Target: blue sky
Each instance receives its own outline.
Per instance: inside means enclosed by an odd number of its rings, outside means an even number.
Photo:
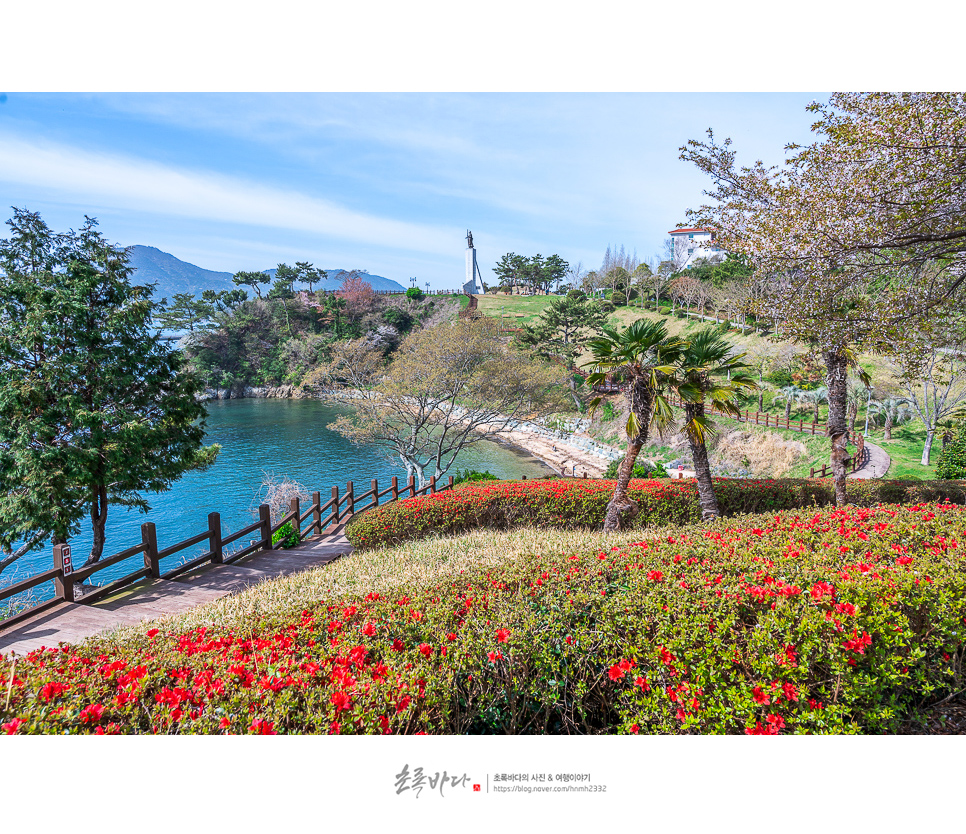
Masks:
[[[607,245],[622,245],[644,260],[658,255],[667,231],[685,219],[685,209],[698,205],[709,182],[692,166],[679,160],[678,147],[712,127],[718,137],[732,136],[741,161],[781,162],[787,141],[808,141],[813,117],[804,106],[825,93],[449,93],[62,94],[8,92],[0,108],[0,204],[36,210],[57,230],[79,226],[85,214],[97,217],[103,233],[114,243],[152,245],[205,268],[232,272],[306,260],[325,268],[360,268],[408,284],[412,275],[436,290],[457,287],[464,269],[465,229],[472,229],[484,279],[504,252],[555,254],[589,269],[599,265]]]

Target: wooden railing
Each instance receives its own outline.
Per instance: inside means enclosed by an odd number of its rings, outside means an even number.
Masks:
[[[323,505],[320,493],[313,493],[311,505],[303,512],[298,497],[292,499],[287,513],[273,526],[269,505],[260,504],[258,521],[228,535],[223,534],[219,512],[209,513],[207,529],[163,549],[159,549],[156,525],[152,521],[141,524],[141,542],[95,563],[73,571],[68,545],[55,545],[53,569],[17,582],[0,590],[0,602],[52,580],[55,584],[55,596],[0,621],[0,630],[61,602],[91,603],[109,596],[120,589],[145,579],[172,579],[204,564],[231,564],[257,551],[273,551],[272,535],[290,522],[300,542],[313,535],[337,532],[353,515],[380,505],[380,499],[388,497],[387,503],[401,499],[445,491],[453,488],[454,478],[450,476],[447,484],[437,488],[435,477],[418,490],[411,475],[401,489],[398,477],[392,477],[390,486],[380,491],[377,479],[372,479],[369,491],[356,496],[354,483],[350,480],[343,495],[338,486],[332,487],[330,499]],[[135,570],[76,599],[75,587],[97,573],[140,554],[143,560]],[[206,541],[209,548],[202,554],[162,574],[161,560]],[[257,532],[259,537],[240,550],[228,553],[226,548],[244,537]],[[311,516],[311,523],[303,529],[303,525]],[[364,506],[359,505],[370,498]]]
[[[711,406],[706,406],[706,413],[712,416],[721,416],[741,422],[753,422],[757,425],[774,428],[783,428],[789,430],[813,435],[818,434],[825,435],[826,423],[815,420],[807,422],[802,419],[796,421],[776,415],[774,416],[764,412],[756,411],[752,414],[748,409],[742,414],[735,415],[721,411]],[[668,398],[673,405],[683,408],[685,404],[681,401],[673,398]]]

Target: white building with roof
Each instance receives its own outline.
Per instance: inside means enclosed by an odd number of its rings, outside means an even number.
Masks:
[[[725,255],[725,251],[716,245],[714,232],[703,228],[690,227],[677,229],[667,232],[674,243],[674,252],[682,261],[681,268],[689,268],[697,258],[707,258]]]

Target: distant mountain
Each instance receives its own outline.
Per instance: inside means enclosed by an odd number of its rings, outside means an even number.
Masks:
[[[219,291],[235,289],[231,273],[207,270],[183,261],[154,247],[138,245],[129,248],[130,263],[136,271],[131,280],[137,284],[157,283],[154,294],[156,299],[164,298],[171,299],[174,294],[188,292],[196,295],[207,289]]]
[[[157,283],[154,294],[156,299],[164,298],[171,299],[175,294],[188,292],[197,295],[208,288],[217,291],[237,289],[232,280],[232,273],[208,270],[183,261],[154,247],[139,245],[129,247],[130,263],[136,270],[131,280],[138,284]],[[365,274],[365,278],[376,291],[404,291],[405,287],[394,281],[381,276]],[[323,289],[339,289],[348,271],[340,269],[326,271],[328,278]],[[274,279],[276,269],[263,270]]]

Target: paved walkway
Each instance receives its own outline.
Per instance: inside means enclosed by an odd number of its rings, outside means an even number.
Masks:
[[[352,547],[343,534],[339,533],[305,540],[299,547],[286,550],[260,551],[230,565],[205,565],[172,580],[160,579],[147,580],[127,587],[109,598],[90,604],[64,602],[18,624],[9,631],[0,632],[0,654],[16,653],[22,655],[42,647],[55,647],[61,642],[78,643],[92,636],[115,629],[183,611],[267,580],[308,570],[325,564],[352,552]]]
[[[864,465],[852,473],[847,474],[849,479],[868,479],[885,477],[891,465],[891,458],[883,448],[866,441],[863,447],[870,453]]]

